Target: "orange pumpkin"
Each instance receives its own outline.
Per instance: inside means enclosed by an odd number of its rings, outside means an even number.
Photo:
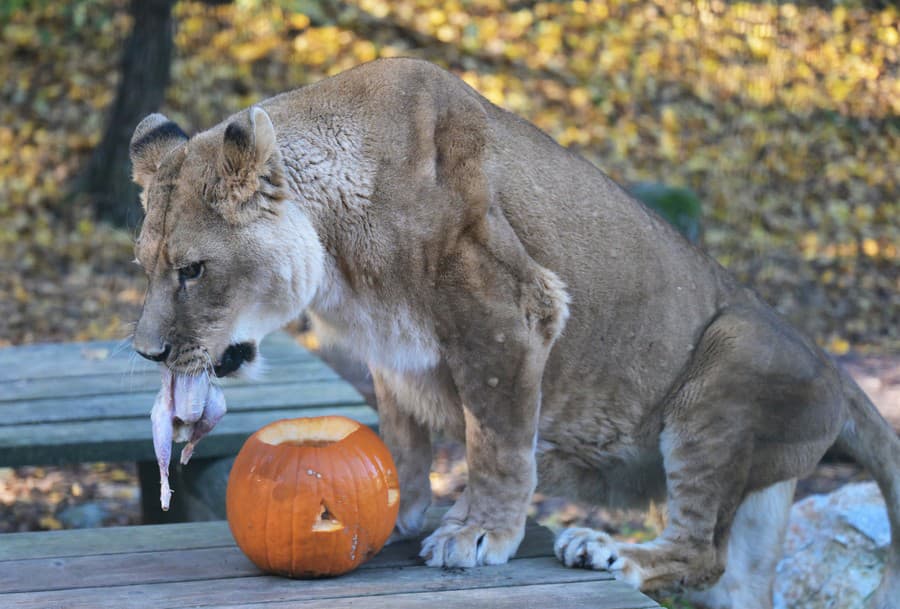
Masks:
[[[342,574],[353,569],[379,551],[393,530],[399,507],[399,487],[394,463],[388,449],[374,432],[364,425],[340,415],[280,420],[263,427],[248,439],[237,456],[229,477],[226,500],[227,516],[231,531],[240,549],[262,570],[291,577],[316,577]]]

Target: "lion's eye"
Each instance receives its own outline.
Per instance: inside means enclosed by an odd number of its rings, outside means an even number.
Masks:
[[[182,283],[198,279],[203,273],[205,267],[203,262],[196,262],[180,268],[178,270],[179,281]]]

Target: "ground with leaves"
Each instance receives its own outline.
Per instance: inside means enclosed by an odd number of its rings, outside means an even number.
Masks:
[[[897,8],[831,8],[791,4],[657,1],[517,2],[511,11],[495,0],[432,2],[380,0],[260,3],[249,0],[217,7],[188,1],[177,4],[177,54],[164,111],[191,132],[206,128],[233,112],[278,91],[308,83],[377,57],[414,54],[452,68],[491,100],[531,119],[564,145],[578,149],[621,182],[660,181],[695,189],[704,203],[705,246],[721,262],[825,346],[840,352],[851,346],[900,351],[900,51]],[[142,283],[129,265],[132,234],[97,225],[90,217],[88,200],[66,192],[103,129],[104,111],[114,96],[119,51],[130,27],[125,0],[86,0],[76,3],[35,2],[29,9],[3,13],[0,85],[0,343],[124,336],[139,306]]]

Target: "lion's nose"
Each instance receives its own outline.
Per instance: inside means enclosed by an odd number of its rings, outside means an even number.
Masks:
[[[157,351],[141,350],[136,349],[137,353],[148,360],[158,362],[166,360],[171,352],[171,345],[168,344],[164,344],[162,350]]]

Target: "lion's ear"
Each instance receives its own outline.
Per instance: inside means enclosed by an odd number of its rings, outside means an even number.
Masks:
[[[235,120],[225,128],[218,164],[219,182],[215,205],[226,219],[234,223],[240,223],[253,218],[261,211],[272,210],[272,202],[283,198],[284,179],[280,152],[277,145],[275,128],[268,114],[260,107],[253,107],[248,114],[249,121]]]
[[[258,173],[260,169],[264,169],[277,153],[275,129],[267,113],[259,107],[252,107],[249,113],[249,125],[239,120],[230,123],[225,130],[219,169],[223,177],[252,172]]]
[[[138,124],[131,139],[129,149],[133,170],[133,180],[145,190],[158,168],[162,160],[167,153],[188,140],[187,136],[178,125],[161,114],[155,113],[149,115]]]

